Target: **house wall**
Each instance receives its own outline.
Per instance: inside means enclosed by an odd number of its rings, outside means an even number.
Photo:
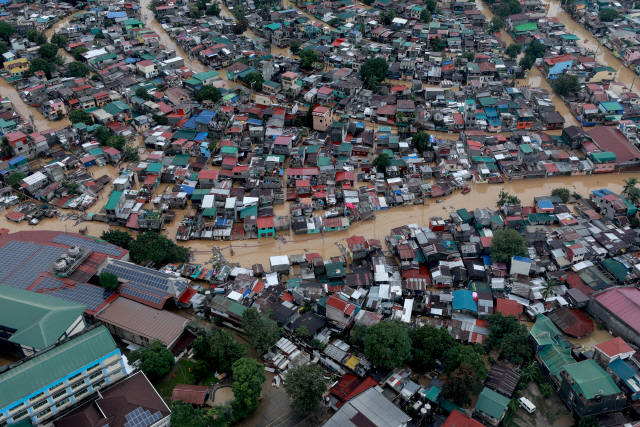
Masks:
[[[600,319],[614,335],[619,336],[629,343],[635,344],[636,346],[640,346],[640,332],[632,328],[596,300],[592,298],[589,302],[587,308],[588,313]]]
[[[623,394],[610,395],[602,396],[602,399],[599,403],[594,400],[584,401],[582,399],[573,388],[563,372],[560,389],[558,392],[565,402],[565,403],[573,414],[582,417],[590,415],[595,415],[608,412],[616,412],[622,410],[626,402]]]

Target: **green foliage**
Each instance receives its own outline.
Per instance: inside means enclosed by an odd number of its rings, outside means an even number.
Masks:
[[[202,102],[208,100],[214,102],[218,102],[222,97],[221,91],[218,88],[211,85],[203,85],[196,95],[196,102]]]
[[[107,140],[106,145],[110,147],[117,148],[115,149],[121,150],[125,147],[126,143],[126,139],[121,135],[113,135]]]
[[[444,45],[442,41],[439,37],[440,36],[436,36],[432,41],[431,39],[430,46],[431,50],[436,51],[440,51],[444,49]]]
[[[599,427],[599,424],[596,418],[592,416],[585,416],[580,419],[578,426],[581,427]]]
[[[291,369],[287,374],[284,384],[284,388],[287,395],[293,399],[292,406],[300,412],[314,412],[320,410],[323,395],[326,390],[326,385],[324,381],[324,370],[317,364],[310,363]]]
[[[553,389],[549,383],[545,382],[540,385],[542,396],[546,398],[551,396],[553,392]]]
[[[262,77],[259,73],[253,72],[249,72],[243,79],[243,83],[249,88],[253,90],[260,91],[262,90],[262,85],[264,81]]]
[[[639,181],[638,178],[634,177],[630,177],[630,178],[623,180],[624,184],[622,194],[628,194],[629,190],[637,185]]]
[[[235,362],[246,355],[246,347],[234,339],[230,333],[224,329],[207,329],[204,333],[198,336],[194,342],[193,346],[196,358],[203,361],[212,369],[221,372],[230,372]]]
[[[74,124],[79,123],[85,123],[87,125],[91,125],[93,124],[93,120],[92,115],[81,109],[80,109],[72,111],[69,115],[70,122]]]
[[[465,52],[462,54],[462,58],[464,58],[468,60],[470,62],[474,61],[475,57],[475,52],[471,51],[467,51],[469,52]]]
[[[372,82],[376,85],[383,81],[387,74],[389,68],[389,64],[382,58],[368,58],[361,67],[360,71],[364,81],[368,83]]]
[[[380,16],[381,22],[382,20],[383,25],[390,25],[395,18],[398,17],[398,13],[397,13],[396,9],[392,8],[392,9],[385,11],[382,12]]]
[[[308,312],[312,312],[313,310],[313,303],[305,299],[303,307],[300,313],[303,314],[307,313]]]
[[[12,148],[10,143],[7,137],[3,136],[0,141],[0,145],[1,149],[5,152],[5,156],[9,156],[12,152]]]
[[[9,50],[8,46],[4,43],[0,43],[0,54],[3,54],[8,52]]]
[[[152,117],[153,120],[160,125],[167,125],[168,121],[166,115],[162,114],[163,115],[153,114]]]
[[[428,371],[434,368],[436,359],[442,359],[446,350],[450,348],[458,345],[445,328],[438,329],[428,325],[424,325],[417,329],[413,335],[413,352],[412,363],[415,368],[420,371]]]
[[[487,360],[490,365],[493,365],[498,362],[496,360],[493,356],[488,356]]]
[[[335,17],[328,21],[328,25],[335,27],[336,27],[340,25],[342,21],[339,18]]]
[[[81,46],[82,47],[77,47],[72,50],[72,55],[76,61],[81,61],[84,59],[83,58],[82,54],[89,51],[89,49],[85,47]]]
[[[565,204],[568,201],[571,196],[571,193],[569,189],[563,187],[559,188],[553,189],[551,195],[555,197],[559,197]]]
[[[243,331],[250,345],[255,348],[256,352],[260,355],[264,354],[275,344],[283,333],[274,320],[267,318],[262,315],[254,308],[250,308],[243,311],[242,322]]]
[[[290,50],[292,53],[297,55],[300,51],[300,48],[302,43],[298,40],[292,40],[290,46]]]
[[[531,56],[532,59],[541,58],[543,58],[546,51],[546,45],[542,43],[537,40],[534,40],[533,42],[529,44],[525,50],[526,55]]]
[[[157,19],[157,7],[161,5],[160,4],[158,0],[153,0],[147,5],[147,9],[151,11]]]
[[[152,98],[151,97],[146,89],[141,87],[142,88],[138,88],[135,93],[135,96],[139,97],[146,101],[150,100]]]
[[[371,164],[377,169],[375,170],[379,173],[385,173],[386,169],[390,162],[390,159],[387,153],[382,153],[376,157]]]
[[[191,369],[191,373],[193,376],[195,383],[199,383],[203,381],[210,374],[210,370],[206,362],[199,360]]]
[[[46,43],[47,43],[47,38],[45,34],[36,30],[29,30],[27,34],[27,40],[38,45],[42,45]]]
[[[553,87],[554,91],[559,95],[564,96],[573,93],[579,92],[581,88],[580,82],[577,76],[575,75],[562,74],[556,78]]]
[[[420,21],[424,23],[428,23],[431,22],[432,17],[430,12],[426,8],[422,10],[420,14]]]
[[[87,66],[83,63],[78,61],[74,61],[69,64],[68,69],[69,69],[68,76],[71,77],[82,77],[86,76],[90,74],[90,72]]]
[[[504,29],[504,23],[502,19],[499,18],[501,17],[493,16],[487,28],[487,32],[490,33],[494,33],[500,31],[503,27]]]
[[[615,20],[615,19],[619,19],[621,18],[621,14],[616,9],[610,8],[608,9],[601,9],[598,14],[599,17],[601,21],[606,22],[611,22]]]
[[[207,412],[201,409],[196,409],[193,405],[184,403],[180,400],[177,400],[171,403],[171,425],[174,427],[207,427],[208,425]]]
[[[502,1],[499,7],[495,11],[495,15],[502,18],[505,18],[510,15],[516,14],[522,12],[522,6],[518,0],[509,0],[505,1]]]
[[[103,231],[100,238],[105,241],[112,244],[120,247],[124,249],[129,250],[131,246],[135,239],[128,232],[112,229],[105,231]]]
[[[161,234],[153,232],[148,232],[139,235],[131,245],[130,250],[131,259],[136,263],[141,263],[145,261],[149,261],[163,265],[169,263],[181,263],[188,262],[190,257],[189,252],[189,248],[185,247],[179,246],[172,240]]]
[[[521,202],[519,198],[515,196],[510,195],[509,193],[504,191],[504,189],[502,189],[499,193],[499,197],[497,203],[498,206],[502,206],[505,204],[520,204]]]
[[[443,385],[443,389],[444,397],[452,401],[457,405],[462,406],[471,404],[471,395],[475,394],[480,391],[482,383],[478,376],[477,372],[469,365],[463,364],[452,373],[448,375]]]
[[[304,325],[301,326],[295,330],[294,335],[298,338],[304,340],[305,340],[309,339],[310,335],[308,328]]]
[[[218,2],[214,2],[213,4],[206,9],[206,15],[210,16],[214,16],[218,17],[220,14],[221,10],[220,5]]]
[[[520,383],[525,385],[533,381],[537,381],[542,373],[536,361],[532,361],[527,364],[521,368],[520,372]]]
[[[425,0],[424,2],[424,6],[432,13],[436,10],[437,6],[437,1],[435,0]]]
[[[627,198],[632,204],[637,205],[640,200],[640,189],[636,187],[631,187],[627,193]]]
[[[106,28],[112,27],[114,25],[114,21],[110,19],[105,19],[103,23],[103,27]]]
[[[107,142],[113,135],[109,129],[105,126],[102,125],[100,126],[94,130],[94,135],[98,140],[101,144],[106,144]]]
[[[368,328],[364,342],[364,352],[373,364],[384,369],[392,369],[401,366],[411,358],[411,348],[412,344],[410,335],[411,331],[408,325],[398,320],[392,320],[378,323]]]
[[[247,30],[248,26],[248,22],[246,18],[242,18],[237,21],[233,29],[234,34],[241,34],[245,32]]]
[[[128,356],[129,363],[134,364],[138,362],[141,370],[151,379],[157,379],[163,376],[169,372],[175,363],[173,354],[164,346],[160,340],[155,339],[149,343],[147,347],[143,347],[139,349],[132,351]]]
[[[315,50],[311,49],[306,49],[300,53],[301,66],[308,69],[312,67],[314,63],[318,61],[318,56]]]
[[[10,175],[7,177],[6,182],[9,186],[17,190],[19,182],[23,179],[27,177],[24,173],[16,172]]]
[[[423,131],[418,131],[413,137],[412,141],[415,148],[417,148],[420,153],[427,151],[431,149],[430,136],[427,132]]]
[[[484,380],[488,373],[484,359],[481,355],[474,351],[473,347],[458,344],[454,346],[450,346],[444,350],[443,359],[447,373],[450,373],[454,371],[464,364],[471,366],[478,376],[478,377],[482,382]]]
[[[363,0],[363,2],[365,5],[369,5],[369,6],[373,4],[375,0]]]
[[[54,58],[57,54],[59,47],[57,44],[51,43],[47,43],[40,46],[39,51],[42,58],[46,59],[50,59]]]
[[[108,290],[112,291],[116,291],[119,287],[118,278],[115,274],[108,272],[102,272],[99,276],[101,286]]]
[[[29,74],[33,74],[38,71],[42,71],[49,76],[56,68],[54,62],[48,61],[44,59],[40,58],[34,58],[30,63],[29,70]]]
[[[517,231],[513,229],[505,229],[499,230],[494,234],[492,241],[491,252],[492,259],[496,262],[502,262],[509,263],[512,257],[513,256],[528,257],[528,252],[524,237]]]
[[[519,64],[523,71],[527,71],[530,70],[534,63],[534,58],[533,60],[531,56],[527,55],[526,55],[520,59]]]
[[[124,147],[123,152],[123,160],[126,161],[139,161],[140,159],[139,151],[138,151],[137,147],[134,147],[128,145]]]
[[[516,365],[521,365],[530,361],[532,357],[532,348],[528,341],[527,336],[528,331],[525,325],[521,323],[513,316],[506,317],[499,313],[490,315],[486,318],[489,334],[486,345],[489,349],[496,347],[500,349],[501,356],[509,360]]]
[[[234,363],[232,368],[234,381],[232,387],[233,394],[235,399],[233,405],[236,415],[243,418],[256,409],[259,403],[258,399],[262,391],[261,385],[266,379],[264,375],[264,365],[260,364],[254,359],[243,358],[238,360]]]
[[[350,330],[350,340],[351,344],[360,348],[364,348],[364,344],[366,335],[367,327],[361,324],[357,324]]]
[[[322,351],[325,349],[325,345],[320,341],[317,339],[315,338],[310,341],[310,343],[311,345],[320,351]]]
[[[631,228],[639,228],[640,226],[640,220],[635,216],[633,216],[629,218],[629,221]]]
[[[513,60],[514,59],[522,52],[522,45],[515,43],[511,43],[513,44],[508,45],[506,49],[505,48],[505,53],[509,58]]]

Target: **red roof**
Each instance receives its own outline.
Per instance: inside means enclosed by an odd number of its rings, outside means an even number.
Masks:
[[[605,342],[595,345],[601,352],[610,357],[615,356],[619,354],[630,353],[634,352],[634,349],[629,346],[621,337],[617,337]]]
[[[257,221],[257,226],[259,229],[274,228],[274,224],[273,217],[267,217],[263,218],[258,218]]]
[[[327,306],[330,306],[339,310],[344,311],[347,307],[349,304],[345,301],[337,297],[333,296],[332,296],[328,298],[327,302]]]
[[[550,313],[548,316],[558,328],[568,335],[579,338],[587,335],[594,331],[594,325],[592,320],[585,313],[578,309],[568,308],[563,307]]]
[[[441,427],[484,427],[483,424],[473,419],[468,417],[462,413],[457,410],[453,410],[449,416],[442,425]]]
[[[206,386],[189,385],[183,384],[177,384],[173,391],[172,396],[172,401],[178,400],[182,400],[184,403],[200,405],[204,404],[206,398],[208,387]]]
[[[615,288],[604,292],[594,296],[595,300],[608,309],[629,326],[633,328],[637,331],[640,331],[640,290],[632,287],[627,288]]]
[[[499,312],[503,314],[503,316],[508,316],[512,315],[518,319],[520,314],[523,310],[523,306],[514,300],[510,300],[501,298],[496,298],[496,305],[495,312],[499,314]]]
[[[294,300],[294,296],[288,293],[284,293],[281,299],[284,301],[291,302]]]
[[[216,179],[218,175],[218,171],[216,170],[203,170],[199,172],[198,177],[200,179]],[[235,158],[234,160],[234,165],[235,163]]]
[[[602,149],[612,152],[616,155],[616,163],[619,164],[631,161],[636,159],[640,159],[640,153],[624,136],[620,131],[614,128],[610,128],[605,126],[600,126],[590,130],[587,132]]]
[[[191,300],[194,295],[198,293],[199,292],[195,289],[190,287],[187,287],[187,288],[180,297],[178,301],[184,304],[188,304]]]
[[[21,212],[17,212],[13,211],[15,212],[11,212],[5,216],[8,217],[6,218],[16,221],[18,221],[25,217],[25,214]]]
[[[150,186],[148,185],[153,185],[156,181],[158,177],[158,175],[148,175],[145,179],[143,185]]]
[[[138,213],[131,213],[131,214],[126,224],[127,228],[135,230],[139,229],[138,217]]]

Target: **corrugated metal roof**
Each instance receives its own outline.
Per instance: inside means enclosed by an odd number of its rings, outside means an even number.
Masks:
[[[475,408],[480,411],[485,413],[496,419],[500,419],[506,408],[509,403],[509,399],[486,387],[485,387],[481,393]]]
[[[637,331],[640,331],[640,290],[633,287],[615,288],[599,294],[594,297],[598,302],[610,310],[616,316],[622,320],[630,327]]]
[[[576,384],[582,391],[586,399],[593,399],[597,395],[605,396],[620,393],[620,390],[609,375],[593,360],[589,359],[575,364],[569,365],[565,368],[567,373],[572,377]]]

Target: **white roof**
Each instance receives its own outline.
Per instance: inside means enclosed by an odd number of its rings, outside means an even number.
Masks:
[[[281,255],[279,256],[274,256],[270,257],[270,262],[271,266],[280,265],[289,265],[289,259],[287,255]]]
[[[213,195],[205,195],[203,199],[202,206],[203,209],[212,208],[214,207],[215,203],[215,196]]]
[[[412,312],[413,305],[414,301],[413,299],[406,299],[404,302],[403,313],[401,319],[402,321],[406,323],[410,323]]]

